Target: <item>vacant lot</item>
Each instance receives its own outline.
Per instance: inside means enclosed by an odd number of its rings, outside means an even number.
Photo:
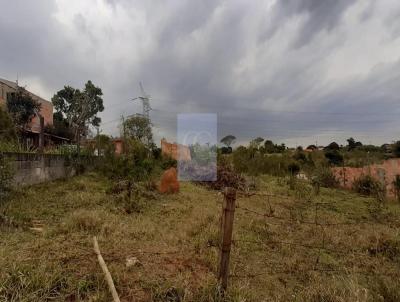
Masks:
[[[151,194],[128,213],[120,195],[109,193],[112,183],[95,173],[75,178],[22,189],[0,205],[0,301],[110,301],[111,297],[92,247],[92,236],[97,235],[101,251],[115,282],[122,301],[224,301],[218,294],[215,276],[217,267],[219,238],[218,231],[222,195],[190,183],[183,183],[179,195],[163,195]],[[257,180],[258,195],[238,198],[234,229],[234,244],[232,248],[230,285],[226,301],[400,301],[400,217],[400,207],[393,202],[382,205],[371,198],[365,198],[343,191],[322,189],[319,196],[314,196],[305,184],[296,184],[291,191],[284,179],[262,177]]]

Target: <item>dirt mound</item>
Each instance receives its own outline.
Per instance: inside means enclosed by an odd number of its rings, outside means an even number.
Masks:
[[[177,173],[176,168],[172,167],[171,167],[163,173],[160,184],[159,191],[161,193],[175,193],[179,192],[179,183],[177,177]]]

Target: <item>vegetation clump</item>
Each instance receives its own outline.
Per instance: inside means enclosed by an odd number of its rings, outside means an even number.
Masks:
[[[2,200],[7,196],[11,189],[11,185],[13,177],[13,169],[10,162],[8,160],[0,151],[0,200]]]
[[[353,190],[358,193],[362,195],[375,197],[380,201],[384,201],[386,191],[384,186],[377,180],[370,175],[362,175],[362,176],[355,180],[353,184]]]
[[[336,188],[339,186],[339,182],[336,178],[331,169],[326,167],[321,167],[317,169],[316,168],[312,176],[311,181],[315,191],[318,195],[320,186],[321,187],[330,188]]]
[[[394,191],[398,201],[400,202],[400,175],[396,175],[395,180],[393,182]]]

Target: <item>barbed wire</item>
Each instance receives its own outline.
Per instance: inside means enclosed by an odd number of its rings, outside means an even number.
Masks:
[[[241,209],[245,211],[256,215],[262,217],[266,218],[270,218],[282,220],[287,222],[303,224],[322,226],[330,226],[351,225],[356,225],[365,224],[365,222],[348,222],[328,223],[321,223],[317,221],[309,221],[296,219],[280,216],[278,216],[272,213],[262,213],[246,207],[242,206],[236,205],[236,209]]]
[[[356,272],[355,270],[351,271],[343,269],[329,269],[313,268],[311,269],[295,269],[269,270],[265,271],[256,273],[238,274],[231,274],[230,277],[235,278],[254,278],[259,276],[277,274],[287,274],[292,275],[302,273],[307,273],[314,272],[328,274],[333,274],[350,275],[355,274],[374,277],[378,276],[395,277],[400,277],[400,273],[392,272],[385,272],[387,273],[379,272],[370,272],[358,270]]]
[[[257,244],[268,246],[268,245],[277,244],[296,246],[304,248],[322,250],[333,253],[341,254],[345,254],[346,255],[350,253],[354,255],[366,256],[370,256],[367,254],[359,251],[349,250],[339,250],[325,247],[325,244],[319,245],[305,244],[301,243],[284,241],[276,240],[268,240],[267,242],[252,240],[237,239],[233,239],[233,243],[239,242]]]

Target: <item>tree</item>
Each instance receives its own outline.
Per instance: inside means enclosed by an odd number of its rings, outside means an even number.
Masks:
[[[400,141],[398,141],[394,143],[392,147],[392,151],[395,157],[400,157]]]
[[[232,135],[228,135],[224,137],[219,141],[222,143],[227,147],[229,148],[231,147],[231,143],[232,145],[236,139],[236,137]]]
[[[15,128],[12,120],[8,113],[0,107],[0,141],[11,141],[16,139],[17,138]]]
[[[274,143],[270,140],[265,140],[264,144],[265,152],[268,153],[274,153],[275,151],[275,147]]]
[[[68,124],[74,131],[75,140],[78,144],[78,150],[79,150],[81,134],[85,132],[87,125],[99,126],[101,119],[96,115],[104,110],[102,95],[103,95],[102,90],[98,87],[97,87],[89,80],[85,85],[83,92],[70,86],[66,86],[55,94],[52,99],[55,109],[65,117],[68,122]]]
[[[33,99],[29,93],[22,87],[17,87],[16,92],[11,92],[7,94],[7,105],[8,111],[14,123],[19,129],[23,130],[28,128],[30,123],[35,116],[39,113],[41,107],[40,103]]]
[[[330,149],[329,149],[325,151],[325,156],[330,164],[333,165],[339,165],[343,163],[343,157],[339,152],[338,150]]]
[[[122,126],[124,130],[124,135],[128,138],[132,138],[142,142],[142,143],[148,147],[153,146],[153,142],[152,125],[149,119],[143,116],[138,115],[125,119]]]
[[[340,147],[336,142],[333,142],[331,143],[323,149],[328,150],[333,150],[337,151],[341,148]]]
[[[258,149],[260,145],[264,140],[264,138],[260,137],[258,137],[256,138],[251,141],[250,142],[250,147],[252,147]]]
[[[72,140],[74,139],[74,132],[72,128],[70,126],[66,118],[65,119],[61,112],[55,112],[53,115],[53,125],[47,125],[45,128],[45,132],[51,134],[62,137]]]
[[[350,151],[358,147],[362,146],[362,143],[358,141],[357,143],[354,138],[350,137],[352,138],[347,139],[348,145],[348,150]]]

